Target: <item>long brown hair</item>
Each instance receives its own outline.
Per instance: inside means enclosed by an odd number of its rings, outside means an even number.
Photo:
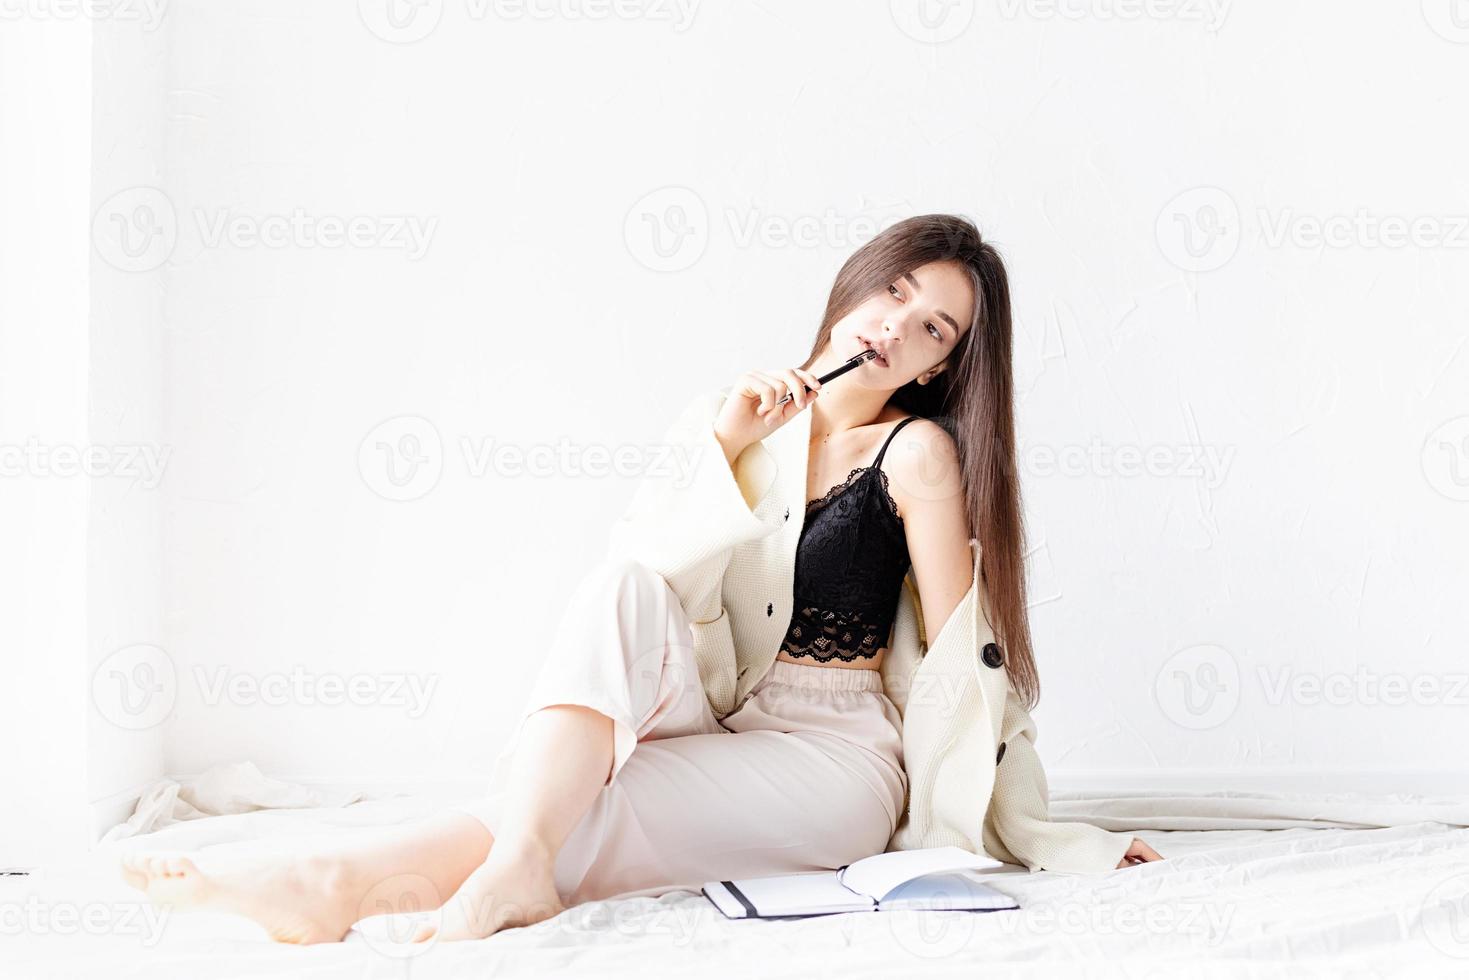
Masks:
[[[838,271],[811,353],[801,368],[808,369],[829,340],[833,326],[866,299],[900,279],[903,273],[934,261],[957,261],[968,272],[975,297],[973,321],[947,360],[948,367],[924,386],[913,381],[894,392],[889,402],[908,413],[940,423],[957,445],[968,522],[982,546],[981,571],[1010,681],[1028,708],[1039,700],[1039,684],[1028,621],[1024,562],[1025,546],[1016,458],[1012,368],[1012,318],[1008,279],[1000,255],[970,220],[951,214],[928,214],[900,220],[857,249]]]

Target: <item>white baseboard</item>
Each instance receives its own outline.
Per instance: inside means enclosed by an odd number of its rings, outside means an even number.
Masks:
[[[1046,771],[1051,795],[1124,793],[1192,794],[1214,792],[1298,794],[1302,793],[1387,795],[1407,794],[1431,797],[1469,797],[1469,770],[1426,771],[1422,770],[1268,769],[1197,770],[1189,769],[1073,770],[1058,768]],[[331,792],[359,792],[370,798],[407,795],[449,803],[472,800],[484,792],[488,780],[482,775],[471,778],[415,778],[355,780],[277,775],[280,779]],[[131,816],[141,795],[152,783],[146,783],[92,802],[91,808],[94,839]],[[185,779],[197,774],[172,774],[166,778]]]
[[[1051,794],[1126,792],[1195,793],[1217,792],[1260,793],[1348,793],[1374,795],[1407,794],[1426,796],[1469,796],[1469,770],[1378,770],[1257,768],[1221,770],[1178,769],[1076,770],[1057,768],[1046,772]]]

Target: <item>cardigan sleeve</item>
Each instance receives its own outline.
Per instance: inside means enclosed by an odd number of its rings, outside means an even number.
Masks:
[[[685,613],[696,623],[719,617],[718,586],[735,547],[773,532],[780,524],[759,518],[747,502],[712,428],[728,389],[703,393],[690,402],[666,431],[650,466],[621,517],[613,523],[609,536],[608,557],[636,560],[661,574],[684,602]]]
[[[728,388],[701,394],[690,402],[666,431],[651,466],[638,485],[629,506],[611,528],[608,541],[608,559],[637,561],[660,574],[674,591],[692,625],[697,666],[712,707],[719,717],[732,709],[736,686],[736,659],[730,621],[722,603],[722,581],[735,547],[776,531],[782,522],[763,520],[752,511],[712,428],[727,394]]]
[[[997,765],[992,796],[983,831],[985,850],[998,859],[1024,865],[1032,871],[1099,872],[1115,869],[1133,840],[1132,834],[1113,832],[1082,822],[1052,822],[1048,816],[1049,798],[1045,772],[1034,746],[1037,727],[1012,686],[1008,687],[1000,740],[1004,750]]]

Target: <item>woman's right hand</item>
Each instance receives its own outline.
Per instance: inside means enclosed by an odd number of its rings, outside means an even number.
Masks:
[[[731,387],[714,424],[715,432],[732,459],[745,448],[777,430],[814,400],[820,392],[821,385],[815,375],[801,367],[768,371],[751,371],[739,377]],[[775,404],[789,392],[794,392],[792,400],[780,407]]]

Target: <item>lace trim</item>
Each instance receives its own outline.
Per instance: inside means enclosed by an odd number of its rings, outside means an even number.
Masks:
[[[783,652],[794,657],[810,657],[820,662],[839,659],[845,662],[876,657],[885,637],[877,626],[865,622],[861,612],[839,612],[806,605],[795,612],[782,647]]]
[[[873,469],[872,465],[854,468],[843,482],[832,488],[822,497],[807,502],[806,513],[808,517],[815,511],[821,509],[842,493],[849,489],[859,474]],[[891,515],[901,524],[903,520],[889,491],[889,477],[885,470],[878,468],[882,491],[881,495]]]

